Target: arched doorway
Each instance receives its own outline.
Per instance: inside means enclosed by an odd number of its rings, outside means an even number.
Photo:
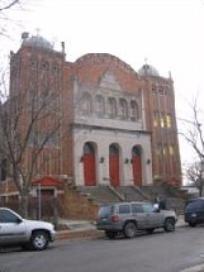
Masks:
[[[142,151],[140,146],[134,146],[132,149],[132,165],[133,175],[134,185],[138,186],[142,186]]]
[[[119,166],[119,146],[116,144],[111,144],[109,148],[109,168],[110,182],[112,186],[116,187],[120,185],[120,181]]]
[[[96,166],[95,151],[93,143],[88,142],[86,143],[85,144],[83,150],[83,160],[84,172],[84,176],[85,186],[95,186],[96,184]]]

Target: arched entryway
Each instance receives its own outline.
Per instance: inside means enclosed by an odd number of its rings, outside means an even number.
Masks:
[[[85,186],[95,186],[96,184],[96,160],[94,144],[90,142],[88,142],[84,144],[83,153],[83,157],[84,175],[84,180]]]
[[[138,186],[142,186],[142,150],[140,146],[134,146],[132,149],[132,167],[133,175],[134,185]]]
[[[110,182],[112,186],[116,187],[120,185],[120,176],[119,159],[119,146],[116,144],[111,144],[109,147],[109,168]]]

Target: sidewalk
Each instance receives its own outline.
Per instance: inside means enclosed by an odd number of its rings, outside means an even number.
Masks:
[[[95,239],[104,237],[104,232],[96,229],[95,222],[80,220],[66,220],[62,219],[64,220],[60,220],[60,224],[64,225],[69,229],[65,230],[61,230],[57,231],[56,239],[58,240],[67,239]],[[183,216],[179,216],[176,225],[177,229],[179,227],[184,227],[188,225],[184,222],[184,220]]]
[[[82,220],[71,220],[61,219],[59,222],[59,223],[67,228],[66,230],[61,230],[57,231],[56,239],[58,240],[67,239],[90,239],[99,238],[104,236],[104,232],[103,231],[99,231],[96,229],[95,222],[88,221]]]
[[[204,272],[204,264],[200,264],[202,265],[197,265],[193,267],[188,268],[181,271],[179,272]]]
[[[179,215],[178,218],[178,220],[176,224],[176,227],[185,227],[189,225],[184,221],[184,216],[183,215]]]

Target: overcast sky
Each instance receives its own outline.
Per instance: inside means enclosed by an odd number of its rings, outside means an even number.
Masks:
[[[198,94],[200,103],[204,101],[204,75],[203,77],[204,49],[204,0],[27,0],[23,0],[23,10],[18,8],[9,14],[11,18],[18,21],[18,26],[11,25],[9,30],[12,34],[9,40],[1,43],[0,48],[4,47],[2,52],[4,56],[8,55],[9,50],[17,50],[20,44],[20,38],[21,32],[27,31],[35,35],[38,28],[41,34],[52,42],[58,47],[61,41],[65,41],[66,46],[67,60],[74,61],[83,54],[95,52],[105,52],[115,55],[132,66],[136,70],[140,69],[146,57],[149,64],[154,65],[161,75],[167,77],[169,71],[171,71],[175,86],[176,105],[177,117],[182,118],[190,119],[190,109],[188,104],[196,94]],[[182,160],[182,164],[186,161],[192,161],[193,154],[189,149],[182,139],[180,139],[180,145]],[[181,122],[178,121],[179,130],[182,130]]]

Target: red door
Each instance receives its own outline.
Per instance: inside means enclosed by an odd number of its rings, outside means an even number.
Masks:
[[[95,186],[96,184],[96,169],[95,156],[94,149],[91,145],[87,143],[84,148],[83,165],[84,163],[84,174],[85,186]]]
[[[132,160],[133,177],[134,183],[137,186],[142,186],[142,168],[141,157],[141,153],[140,151],[137,147],[133,149]]]
[[[112,186],[116,187],[120,185],[119,168],[119,151],[116,146],[110,146],[109,163],[109,164],[110,182]]]

